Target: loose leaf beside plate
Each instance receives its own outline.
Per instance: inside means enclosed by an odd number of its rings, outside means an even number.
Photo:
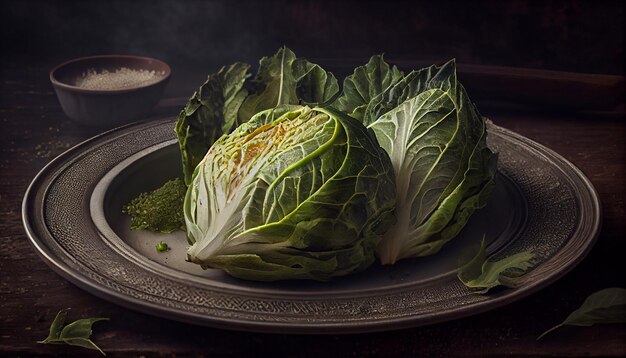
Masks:
[[[94,342],[89,339],[92,333],[92,325],[96,322],[104,320],[109,320],[109,318],[92,318],[80,319],[71,323],[64,327],[63,326],[69,309],[65,309],[58,312],[51,325],[48,337],[42,341],[38,341],[38,343],[47,344],[66,344],[74,346],[78,346],[90,349],[97,350],[104,355],[106,355]]]
[[[539,340],[547,334],[565,325],[582,326],[589,326],[601,323],[626,323],[626,289],[622,288],[606,288],[590,295],[585,301],[580,308],[574,311],[560,324],[547,330],[536,339]]]

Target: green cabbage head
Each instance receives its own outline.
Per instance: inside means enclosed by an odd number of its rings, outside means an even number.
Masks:
[[[184,204],[186,225],[191,246],[188,251],[188,259],[206,268],[219,268],[238,278],[265,281],[289,279],[307,279],[324,280],[366,269],[375,259],[375,250],[383,235],[394,222],[395,178],[391,161],[374,137],[359,121],[329,108],[311,108],[304,106],[282,106],[256,114],[251,120],[216,141],[195,170]]]
[[[377,254],[382,264],[393,264],[402,259],[432,255],[436,253],[459,233],[474,212],[485,206],[495,184],[497,157],[487,146],[485,121],[469,98],[464,88],[457,80],[455,60],[450,61],[441,66],[431,66],[405,75],[387,64],[381,56],[374,56],[367,65],[358,68],[344,82],[344,92],[334,105],[363,122],[375,135],[382,148],[389,154],[396,174],[396,224],[386,233],[377,250]]]

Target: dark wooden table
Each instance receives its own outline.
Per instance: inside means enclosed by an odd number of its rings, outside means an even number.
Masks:
[[[99,355],[81,348],[36,344],[45,337],[51,321],[60,308],[71,307],[69,320],[85,317],[110,317],[110,321],[96,324],[93,338],[109,356],[185,356],[189,355],[280,356],[498,356],[502,355],[529,356],[626,355],[626,325],[615,324],[590,327],[564,327],[538,342],[536,338],[541,332],[560,322],[590,294],[605,287],[625,287],[626,223],[625,203],[626,123],[623,115],[612,111],[574,112],[564,108],[548,111],[539,106],[532,109],[524,105],[516,109],[490,103],[476,82],[482,77],[467,66],[465,73],[470,94],[479,93],[479,106],[495,123],[525,135],[553,149],[578,166],[591,180],[600,194],[604,218],[602,231],[595,247],[583,262],[559,281],[531,296],[499,309],[459,320],[418,328],[357,335],[312,336],[237,332],[189,325],[143,314],[109,303],[74,286],[56,274],[41,261],[29,243],[22,226],[21,203],[24,192],[34,176],[47,162],[70,146],[90,137],[99,131],[79,127],[68,120],[61,110],[47,78],[51,63],[35,64],[4,62],[2,66],[0,100],[0,356]],[[184,79],[198,77],[181,75],[171,83],[166,95],[170,97],[188,96],[199,81],[188,82]],[[174,115],[179,109],[178,100],[168,100],[154,111],[162,115]]]

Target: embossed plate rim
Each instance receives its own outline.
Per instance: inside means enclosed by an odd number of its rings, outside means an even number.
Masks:
[[[550,284],[567,273],[581,261],[591,249],[599,232],[601,221],[600,205],[597,193],[590,182],[578,168],[555,152],[529,139],[506,129],[492,125],[490,131],[497,132],[508,140],[516,140],[537,155],[541,155],[559,166],[555,166],[576,190],[576,198],[589,206],[587,210],[588,220],[581,227],[582,219],[579,220],[569,240],[537,268],[538,274],[529,273],[527,282],[518,289],[502,291],[464,306],[454,306],[443,311],[425,312],[396,312],[388,317],[343,321],[338,318],[301,317],[284,311],[285,321],[272,321],[272,316],[267,313],[239,312],[238,318],[223,312],[220,307],[209,307],[219,314],[209,315],[195,311],[187,311],[142,300],[96,282],[77,269],[71,255],[61,247],[56,247],[59,255],[55,254],[37,234],[49,235],[54,240],[43,219],[43,200],[49,187],[54,183],[55,178],[48,177],[57,169],[69,165],[91,146],[116,140],[115,134],[121,136],[127,131],[150,128],[173,121],[169,118],[161,121],[146,121],[125,126],[104,133],[87,140],[70,149],[44,167],[34,179],[26,192],[22,206],[23,221],[28,236],[37,253],[52,269],[71,282],[92,293],[121,305],[146,313],[192,323],[239,330],[290,333],[350,333],[389,330],[434,323],[472,315],[502,306],[526,296]],[[568,248],[574,255],[565,256],[564,263],[546,273],[539,269]],[[585,234],[581,245],[569,247],[573,237],[581,231]],[[137,288],[124,286],[126,290],[137,291]],[[47,183],[42,193],[41,185]],[[83,271],[89,268],[79,266]],[[249,319],[258,316],[258,320]]]

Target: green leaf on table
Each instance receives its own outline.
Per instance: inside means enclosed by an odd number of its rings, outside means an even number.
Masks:
[[[106,355],[94,342],[87,338],[77,337],[75,338],[68,338],[60,340],[62,343],[74,346],[77,346],[85,348],[94,350],[98,350],[101,353],[106,356]]]
[[[483,236],[478,252],[466,263],[459,268],[457,276],[467,287],[481,289],[480,293],[485,293],[492,288],[499,286],[503,286],[511,288],[517,287],[519,280],[533,265],[534,253],[527,251],[515,254],[498,261],[490,261],[486,259],[485,240]]]
[[[622,323],[626,323],[626,289],[622,288],[606,288],[590,295],[585,301],[582,306],[573,312],[560,324],[547,330],[536,339],[539,340],[547,334],[565,325],[580,326],[591,326],[595,324]]]
[[[78,346],[99,351],[104,355],[106,355],[94,342],[89,339],[92,333],[92,325],[96,322],[105,320],[109,320],[109,318],[92,318],[80,319],[71,323],[64,327],[63,326],[69,309],[65,309],[58,312],[51,325],[48,337],[42,341],[38,341],[38,343],[47,344],[65,344],[74,346]]]
[[[87,318],[85,319],[80,319],[71,323],[64,327],[60,335],[59,339],[84,338],[88,338],[92,335],[92,330],[91,328],[94,323],[99,321],[108,320],[108,318]]]
[[[63,309],[58,312],[53,321],[50,327],[48,337],[42,341],[38,341],[38,343],[48,343],[52,340],[58,339],[62,330],[63,325],[69,309]]]

